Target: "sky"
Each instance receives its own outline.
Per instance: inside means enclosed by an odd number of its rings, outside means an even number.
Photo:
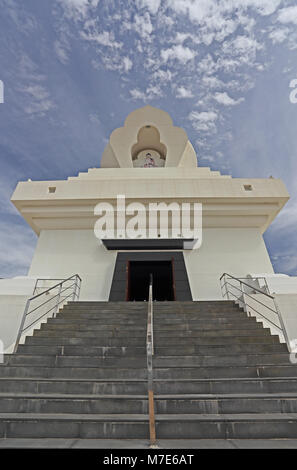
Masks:
[[[113,129],[122,126],[125,118],[131,111],[147,104],[163,109],[171,115],[175,125],[185,129],[197,153],[199,166],[206,166],[234,177],[265,178],[272,176],[284,180],[291,198],[264,235],[275,272],[297,275],[297,102],[293,86],[297,76],[297,0],[1,0],[0,17],[0,78],[4,86],[4,102],[0,104],[0,277],[27,275],[37,238],[9,200],[18,181],[65,179],[91,167],[99,167],[102,153]]]

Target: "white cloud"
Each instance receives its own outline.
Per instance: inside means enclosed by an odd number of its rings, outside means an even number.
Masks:
[[[216,94],[215,92],[214,98],[218,103],[223,105],[226,106],[233,106],[238,104],[244,101],[244,98],[240,98],[237,100],[235,100],[231,97],[225,92],[219,93],[221,92],[217,92]]]
[[[135,89],[130,90],[130,94],[132,98],[132,99],[136,100],[140,100],[138,99],[145,101],[147,98],[146,93],[138,89],[135,88]]]
[[[156,81],[163,82],[167,82],[172,80],[173,76],[172,72],[169,70],[164,70],[160,69],[155,72],[154,72],[152,76]]]
[[[277,43],[281,43],[287,39],[290,33],[290,30],[287,28],[277,28],[279,29],[274,29],[274,30],[270,32],[269,37],[272,40],[273,44]]]
[[[172,9],[179,14],[187,15],[191,21],[202,24],[209,20],[216,21],[222,20],[224,16],[233,14],[239,11],[242,12],[246,11],[250,8],[255,10],[258,13],[264,16],[274,13],[281,3],[281,0],[227,0],[223,1],[211,0],[170,0],[168,3],[168,7]]]
[[[124,69],[125,73],[126,72],[130,71],[133,66],[133,64],[132,60],[128,57],[123,57],[122,61]]]
[[[137,100],[147,101],[157,97],[161,97],[162,93],[160,87],[156,86],[150,86],[144,91],[140,90],[136,88],[131,90],[130,89],[130,94],[132,98],[132,99]]]
[[[199,132],[200,131],[215,133],[216,131],[216,126],[215,122],[218,118],[218,114],[216,112],[212,111],[206,111],[202,112],[192,111],[189,115],[188,117],[191,122],[194,129]]]
[[[220,88],[225,85],[221,80],[214,76],[204,76],[201,81],[204,86],[210,89]]]
[[[181,86],[176,89],[176,97],[179,98],[193,98],[194,95],[192,94],[191,90],[184,88],[186,87]]]
[[[82,38],[88,41],[91,41],[99,45],[112,48],[118,49],[122,48],[123,44],[116,41],[115,40],[114,35],[113,33],[108,31],[104,31],[100,33],[96,32],[92,33],[85,33],[83,30],[81,33]]]
[[[141,9],[142,8],[147,7],[152,15],[155,15],[158,11],[160,7],[161,1],[162,0],[136,0],[136,4],[137,8]]]
[[[278,17],[278,21],[284,24],[292,23],[297,25],[297,6],[292,6],[290,7],[284,8],[279,11]]]
[[[148,39],[151,34],[153,31],[153,27],[151,21],[150,15],[147,11],[142,15],[140,15],[136,14],[134,18],[134,28],[137,33],[144,39]]]
[[[61,42],[57,40],[57,41],[54,42],[54,49],[61,63],[66,64],[68,61],[69,60],[68,51],[65,47]]]
[[[98,6],[100,0],[59,0],[60,4],[64,7],[66,15],[70,18],[74,19],[75,20],[82,20],[86,18],[89,11],[89,10],[94,9]]]
[[[42,82],[46,81],[46,76],[39,74],[37,66],[27,55],[22,55],[19,66],[19,77],[24,85],[17,87],[17,91],[21,93],[19,103],[21,105],[24,112],[32,117],[37,116],[44,116],[46,112],[54,108],[55,105],[51,98],[50,93]]]
[[[191,49],[187,47],[183,47],[183,46],[179,44],[174,46],[170,48],[161,50],[161,58],[162,58],[164,62],[168,62],[170,60],[176,60],[182,63],[183,64],[185,64],[190,61],[193,60],[197,53]]]
[[[207,122],[211,121],[212,122],[218,119],[218,114],[212,111],[200,112],[192,111],[189,116],[190,121],[194,121],[198,120],[203,122]]]

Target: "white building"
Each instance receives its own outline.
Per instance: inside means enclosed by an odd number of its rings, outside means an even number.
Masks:
[[[82,277],[81,300],[140,300],[139,296],[145,296],[149,272],[154,273],[156,300],[207,300],[222,299],[220,278],[224,272],[241,279],[249,276],[273,279],[274,271],[262,235],[290,197],[281,179],[235,178],[199,165],[199,160],[184,130],[174,126],[171,117],[165,112],[148,105],[131,113],[122,127],[114,130],[102,156],[101,168],[95,168],[63,181],[35,181],[19,182],[12,196],[12,201],[21,214],[39,237],[27,278],[0,281],[0,301],[11,309],[10,320],[2,318],[10,332],[15,331],[22,315],[20,304],[30,297],[36,278],[63,279],[77,272]],[[158,228],[156,238],[130,239],[126,237],[105,239],[102,244],[93,232],[98,217],[93,210],[99,202],[109,203],[116,211],[117,195],[125,195],[127,205],[133,202],[142,203],[146,208],[151,203],[202,203],[203,223],[201,247],[194,249],[185,249],[183,233],[163,237]],[[290,279],[292,286],[285,289],[286,300],[283,304],[284,314],[292,318],[292,301],[288,312],[284,305],[291,294],[296,306],[297,289],[295,280]],[[297,336],[297,322],[294,317],[290,325],[293,337]],[[13,334],[4,340],[9,345],[13,340]],[[133,217],[126,214],[126,223]],[[282,281],[282,286],[289,283]]]

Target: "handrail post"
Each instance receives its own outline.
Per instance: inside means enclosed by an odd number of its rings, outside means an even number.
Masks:
[[[18,347],[22,332],[26,317],[28,312],[31,299],[28,299],[26,303],[25,309],[23,315],[20,325],[16,340],[14,347],[13,353],[15,353]]]
[[[227,276],[235,281],[239,282],[240,288],[234,285],[231,286],[233,287],[241,292],[244,308],[248,315],[251,316],[251,310],[252,310],[261,316],[279,330],[280,330],[287,345],[289,351],[291,352],[291,346],[287,331],[282,315],[275,298],[275,295],[271,295],[266,278],[264,278],[266,288],[268,292],[264,292],[264,291],[254,286],[242,281],[243,278],[237,278],[227,273],[223,273],[220,278],[220,282]],[[277,316],[279,320],[280,326],[275,323],[270,319],[260,312],[253,306],[249,305],[245,297],[246,296],[252,298],[256,302],[272,312]],[[249,293],[244,291],[244,286],[251,288],[253,293],[258,293],[272,300],[274,305],[274,309],[264,304],[259,300],[254,297]],[[236,297],[231,291],[231,294],[237,299],[234,301],[238,301],[241,297]],[[250,280],[260,279],[255,277]],[[228,289],[227,287],[227,295],[229,299]]]
[[[59,286],[59,291],[57,299],[56,306],[54,310],[52,318],[55,318],[58,311],[59,306],[60,302],[61,291],[62,289],[63,281]]]
[[[72,286],[67,288],[62,291],[62,287],[64,283],[70,280],[79,280],[79,291],[80,293],[81,279],[78,274],[75,274],[66,279],[59,281],[63,281],[47,289],[41,293],[31,297],[27,300],[22,318],[16,339],[13,351],[14,353],[16,352],[22,335],[25,330],[29,328],[38,321],[46,315],[53,310],[52,318],[56,316],[59,306],[61,302],[61,293],[71,288]],[[58,288],[59,290],[58,294],[54,295],[53,298],[57,297],[56,304],[34,321],[25,328],[24,327],[25,321],[27,316],[40,308],[49,302],[53,300],[51,298],[40,304],[35,308],[29,311],[29,308],[31,301],[48,294],[53,290]],[[73,295],[74,300],[77,295],[76,292],[76,287],[74,287],[74,292],[66,297],[66,299]],[[73,286],[77,286],[77,282],[74,282]],[[37,284],[36,282],[35,289],[36,289]],[[77,297],[79,299],[79,293]]]
[[[277,304],[275,297],[273,297],[273,302],[278,315],[281,326],[283,332],[284,338],[286,342],[289,352],[292,352],[289,338],[287,334],[286,328],[282,317],[281,312]]]
[[[148,396],[149,418],[149,424],[150,444],[151,448],[156,446],[156,439],[155,418],[154,403],[153,380],[153,363],[152,356],[154,355],[153,336],[153,281],[152,274],[150,274],[149,292],[148,305],[147,330],[146,346],[147,352],[147,361],[148,383]]]

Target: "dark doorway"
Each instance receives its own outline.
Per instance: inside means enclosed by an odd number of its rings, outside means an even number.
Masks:
[[[175,301],[173,272],[172,261],[129,261],[128,272],[128,280],[127,301],[139,301],[148,300],[149,280],[150,272],[153,276],[153,300],[162,301]]]
[[[191,301],[192,297],[184,257],[182,252],[172,251],[149,251],[147,252],[125,252],[117,254],[109,296],[109,301],[127,301],[129,298],[129,285],[127,281],[129,280],[129,266],[134,262],[150,262],[154,264],[161,262],[167,262],[167,266],[172,265],[173,278],[174,298],[173,300],[180,301]]]

